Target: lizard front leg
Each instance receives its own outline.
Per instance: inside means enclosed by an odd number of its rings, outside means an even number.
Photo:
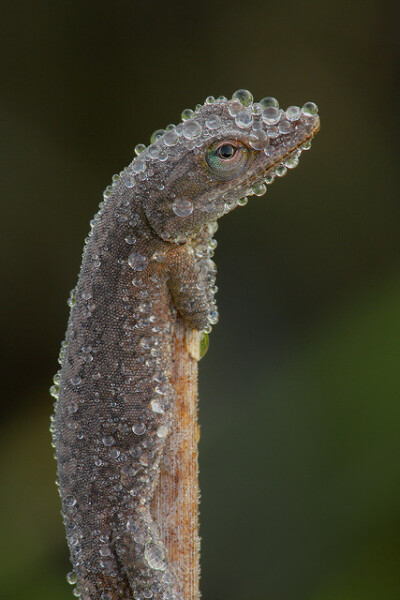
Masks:
[[[172,296],[174,304],[180,314],[191,328],[199,330],[204,330],[208,328],[210,324],[210,316],[213,307],[210,303],[208,289],[209,284],[207,280],[210,270],[206,268],[201,268],[196,260],[193,248],[189,243],[177,247],[170,257],[168,286]]]

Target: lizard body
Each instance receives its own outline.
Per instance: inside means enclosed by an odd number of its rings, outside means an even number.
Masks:
[[[210,98],[194,112],[183,111],[184,122],[156,133],[150,146],[137,148],[141,152],[107,189],[84,250],[78,284],[70,300],[71,314],[60,358],[61,368],[51,392],[57,399],[52,426],[63,514],[74,574],[81,600],[184,600],[178,579],[171,566],[151,509],[165,444],[170,432],[174,391],[170,383],[172,332],[182,317],[192,329],[209,331],[218,318],[215,302],[215,265],[212,260],[217,219],[242,203],[246,195],[265,193],[265,185],[294,166],[320,126],[314,103],[282,111],[271,97],[254,104],[250,93],[240,89],[231,100]]]

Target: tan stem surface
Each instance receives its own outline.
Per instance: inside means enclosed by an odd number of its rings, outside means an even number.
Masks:
[[[199,561],[200,541],[198,531],[198,508],[199,496],[198,473],[198,452],[199,430],[197,414],[197,385],[200,333],[192,330],[178,317],[172,345],[173,365],[171,381],[176,394],[172,433],[169,436],[160,469],[160,480],[153,501],[153,517],[159,526],[162,538],[168,551],[169,561],[179,580],[184,600],[199,600],[199,578],[200,574]]]

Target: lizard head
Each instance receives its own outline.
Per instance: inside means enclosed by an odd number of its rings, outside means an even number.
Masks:
[[[139,146],[140,153],[123,175],[131,187],[138,183],[146,200],[143,204],[146,217],[153,231],[163,240],[182,244],[203,226],[214,222],[220,217],[239,205],[245,204],[249,195],[263,195],[276,176],[282,176],[297,165],[302,151],[310,147],[312,138],[319,129],[319,119],[316,105],[309,101],[300,108],[292,105],[283,112],[274,98],[268,97],[255,104],[249,91],[239,89],[230,100],[223,97],[217,99],[209,98],[194,111],[186,109],[182,114],[183,123],[155,132],[150,147]]]

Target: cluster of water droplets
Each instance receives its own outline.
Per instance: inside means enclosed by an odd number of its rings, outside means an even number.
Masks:
[[[263,151],[269,160],[264,170],[248,188],[244,197],[238,200],[236,204],[226,207],[230,210],[237,205],[244,206],[248,200],[247,196],[263,196],[267,190],[267,185],[272,184],[276,177],[283,177],[289,169],[295,168],[298,164],[301,153],[311,147],[311,136],[302,141],[307,135],[308,121],[316,116],[318,112],[318,106],[312,102],[306,102],[301,108],[297,106],[290,106],[285,110],[281,109],[277,100],[272,97],[266,97],[255,104],[251,92],[242,89],[234,93],[228,110],[237,125],[240,129],[249,131],[248,143],[254,150]]]
[[[245,195],[262,196],[266,191],[266,185],[270,184],[276,176],[281,177],[296,166],[302,151],[310,148],[310,138],[302,143],[296,144],[306,132],[308,121],[317,115],[318,109],[314,102],[306,102],[302,107],[290,106],[285,110],[279,107],[278,101],[272,97],[266,97],[255,103],[252,94],[244,89],[235,92],[230,100],[223,96],[216,98],[209,96],[204,103],[196,106],[194,110],[186,109],[181,112],[182,122],[177,125],[170,124],[164,129],[155,130],[150,139],[150,145],[138,144],[135,148],[135,158],[127,168],[114,178],[113,185],[121,180],[126,188],[131,189],[145,181],[149,181],[164,162],[177,160],[183,150],[198,151],[217,136],[229,125],[234,125],[241,133],[246,134],[248,144],[253,150],[264,152],[272,166],[269,172],[248,187]],[[176,216],[185,218],[191,215],[195,208],[190,198],[175,198],[170,206]],[[243,199],[233,205],[227,203],[217,217],[238,205],[243,206],[247,201]],[[206,207],[201,210],[217,210],[211,203]],[[207,114],[207,107],[214,107],[217,111]],[[283,152],[286,146],[288,153]]]

